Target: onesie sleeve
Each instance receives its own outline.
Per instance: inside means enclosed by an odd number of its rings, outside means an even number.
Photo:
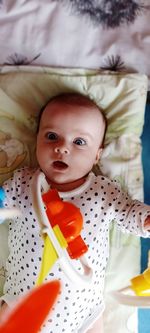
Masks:
[[[146,237],[150,237],[150,230],[146,230],[146,228],[144,228],[144,223],[147,217],[150,216],[150,206],[145,204],[144,203],[137,200],[134,200],[131,198],[125,193],[118,188],[118,196],[116,197],[115,206],[115,212],[116,214],[115,219],[118,226],[122,231],[132,233],[138,236]]]
[[[20,170],[16,170],[18,171],[15,171],[11,178],[10,178],[4,182],[2,187],[4,190],[5,194],[3,202],[3,207],[6,208],[12,208],[17,207],[18,209],[18,204],[16,201],[16,193],[18,186],[18,184],[17,184],[19,180]],[[4,295],[0,297],[0,307],[2,306],[3,302],[7,303],[8,306],[12,306],[14,303],[14,297],[8,294],[5,294],[5,291],[4,294]],[[10,222],[11,221],[10,217],[9,219],[5,219]],[[8,236],[8,245],[9,243],[9,234]],[[1,222],[5,222],[5,220],[4,220]]]
[[[25,190],[26,182],[25,180],[29,178],[30,173],[30,169],[26,167],[19,169],[14,172],[13,176],[3,183],[3,188],[5,192],[5,198],[3,204],[5,208],[12,208],[14,207],[19,208],[20,204],[20,200],[22,192]]]
[[[3,204],[4,208],[11,208],[15,207],[19,209],[22,213],[24,218],[24,210],[21,208],[25,206],[24,198],[27,202],[29,197],[26,197],[27,189],[30,189],[30,181],[32,178],[33,173],[30,169],[25,167],[14,172],[13,176],[11,178],[4,182],[3,187],[5,194],[5,198]],[[16,302],[18,298],[18,294],[10,292],[9,288],[13,289],[15,277],[14,279],[13,263],[12,265],[9,259],[13,257],[16,250],[16,254],[18,250],[15,247],[16,229],[20,224],[20,217],[16,217],[9,220],[8,244],[9,250],[9,255],[8,259],[6,263],[6,279],[4,285],[3,291],[4,295],[0,297],[0,306],[3,301],[7,303],[12,308]],[[12,259],[12,263],[16,261]],[[23,198],[21,197],[23,193]],[[17,272],[17,267],[16,270]],[[13,275],[12,273],[13,270]]]

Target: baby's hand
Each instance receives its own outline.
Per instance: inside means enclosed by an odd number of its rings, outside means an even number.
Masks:
[[[144,227],[146,230],[150,230],[150,216],[146,216],[148,217],[146,218],[144,223]]]

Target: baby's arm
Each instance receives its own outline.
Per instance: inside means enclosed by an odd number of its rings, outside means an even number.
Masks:
[[[108,209],[112,206],[113,208],[114,218],[119,228],[124,232],[129,232],[138,236],[146,237],[150,237],[149,230],[150,232],[150,205],[146,205],[145,203],[138,201],[140,200],[133,199],[125,192],[121,190],[120,186],[118,184],[111,181],[109,184],[108,198],[108,202],[109,204]]]

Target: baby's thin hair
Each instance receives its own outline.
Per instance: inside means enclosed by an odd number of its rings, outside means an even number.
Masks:
[[[72,93],[63,93],[54,96],[47,101],[41,109],[39,114],[37,131],[38,134],[40,123],[41,117],[43,112],[48,104],[50,104],[54,102],[58,102],[64,104],[72,105],[77,106],[81,106],[89,108],[97,108],[101,114],[103,118],[103,120],[105,124],[105,130],[104,137],[105,139],[105,135],[107,126],[107,121],[105,116],[103,112],[99,106],[92,100],[88,97],[90,96],[83,95],[79,93],[74,92]],[[104,140],[103,138],[103,142],[102,145],[103,147]]]

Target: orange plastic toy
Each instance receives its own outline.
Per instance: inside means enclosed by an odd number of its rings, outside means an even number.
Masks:
[[[20,304],[13,310],[0,327],[0,333],[38,333],[45,319],[52,307],[55,302],[60,291],[60,285],[59,281],[52,281],[41,286],[35,289],[26,296]]]
[[[62,201],[57,191],[58,190],[52,189],[42,195],[42,198],[46,206],[46,212],[51,225],[53,227],[57,225],[62,233],[64,237],[67,242],[67,249],[69,256],[73,259],[78,258],[88,251],[88,247],[87,246],[83,240],[80,235],[83,225],[83,219],[81,214],[80,209],[71,203]]]

